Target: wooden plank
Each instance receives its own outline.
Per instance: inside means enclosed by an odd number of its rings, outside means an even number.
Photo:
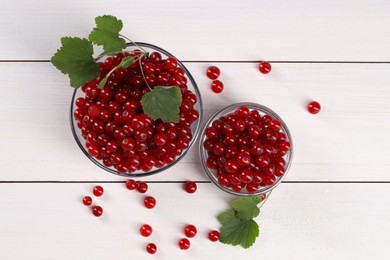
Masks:
[[[294,139],[295,153],[292,168],[286,180],[295,181],[390,181],[390,165],[388,160],[390,153],[390,121],[386,119],[389,113],[390,83],[389,64],[275,64],[271,75],[265,76],[258,72],[254,63],[216,63],[222,70],[221,80],[225,81],[225,91],[219,95],[212,93],[209,88],[210,80],[203,74],[209,63],[186,63],[197,81],[202,93],[206,120],[214,112],[229,104],[244,101],[258,102],[267,106],[279,113],[289,126]],[[0,98],[0,144],[0,157],[1,181],[88,180],[122,180],[122,178],[108,174],[91,163],[81,152],[74,141],[70,131],[68,116],[69,107],[72,91],[65,76],[60,75],[49,63],[0,63],[1,93]],[[165,173],[150,177],[149,180],[207,180],[200,168],[196,147],[180,163]],[[305,111],[305,104],[312,99],[316,99],[324,106],[320,114],[314,116]]]
[[[209,184],[199,184],[196,194],[188,194],[183,191],[180,184],[150,184],[148,192],[144,195],[136,192],[126,190],[123,184],[104,184],[105,194],[100,198],[94,198],[96,204],[101,205],[105,210],[102,218],[95,218],[81,202],[82,196],[91,194],[92,184],[1,184],[0,211],[0,230],[1,234],[0,259],[124,259],[130,256],[134,259],[232,259],[254,259],[260,256],[267,259],[388,259],[390,255],[387,241],[390,241],[390,210],[388,206],[390,202],[390,190],[388,184],[283,184],[275,190],[263,207],[260,216],[256,219],[260,226],[261,233],[256,244],[248,250],[211,242],[206,237],[209,230],[219,228],[216,216],[228,207],[228,202],[233,198]],[[184,236],[182,230],[185,225],[191,223],[198,228],[198,235],[191,240],[191,248],[187,251],[181,251],[177,245],[177,241]],[[146,195],[153,195],[157,200],[157,206],[151,210],[145,208],[141,202]],[[140,237],[139,232],[140,225],[148,223],[155,229],[149,238]],[[144,248],[148,242],[155,242],[159,251],[153,256],[148,255]]]
[[[86,37],[93,26],[94,17],[104,14],[113,14],[123,19],[125,25],[122,33],[135,40],[153,43],[167,49],[183,60],[257,60],[261,59],[276,60],[340,61],[390,61],[390,32],[388,24],[390,23],[390,2],[381,0],[311,1],[307,0],[298,1],[232,0],[228,2],[200,0],[194,1],[179,1],[137,0],[130,3],[118,0],[108,2],[91,0],[81,1],[19,0],[15,1],[3,0],[0,12],[0,59],[49,59],[59,45],[59,39],[63,36],[77,36]]]

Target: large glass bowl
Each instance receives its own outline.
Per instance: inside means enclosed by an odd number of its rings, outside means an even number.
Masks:
[[[205,125],[201,134],[200,135],[199,150],[201,163],[204,171],[209,179],[219,188],[224,191],[234,195],[241,196],[254,196],[258,195],[265,194],[275,188],[283,179],[286,176],[291,164],[293,153],[293,145],[291,136],[290,132],[285,123],[275,112],[268,108],[260,104],[245,102],[230,105],[215,113],[208,121]],[[206,162],[208,157],[208,153],[203,145],[204,141],[207,139],[205,132],[207,128],[211,126],[214,121],[235,111],[241,106],[245,106],[252,110],[257,110],[262,117],[265,113],[276,119],[280,121],[282,125],[281,131],[286,134],[286,141],[290,142],[291,148],[284,157],[285,161],[285,172],[282,176],[277,178],[273,185],[269,186],[262,187],[260,186],[257,191],[253,193],[248,193],[244,188],[239,192],[234,192],[231,188],[221,185],[218,181],[218,176],[216,171],[209,168],[208,167]]]
[[[197,103],[193,106],[199,113],[199,118],[191,126],[192,138],[187,149],[184,150],[180,155],[176,157],[174,162],[161,168],[157,168],[153,167],[151,171],[146,172],[139,170],[132,173],[119,173],[115,168],[106,166],[99,160],[92,156],[88,153],[85,141],[80,130],[77,126],[77,122],[73,115],[76,108],[75,102],[78,97],[82,97],[84,94],[81,90],[81,88],[75,89],[72,97],[70,111],[70,123],[72,132],[75,140],[81,150],[85,155],[88,158],[96,165],[106,171],[123,177],[141,177],[148,176],[159,173],[168,169],[173,166],[183,158],[191,148],[197,139],[200,129],[203,113],[201,96],[197,85],[191,74],[181,61],[176,58],[178,62],[178,66],[184,70],[186,78],[188,79],[187,86],[197,97]],[[134,43],[128,43],[127,48],[123,51],[131,51],[136,49],[140,46],[149,53],[155,51],[159,52],[162,56],[163,59],[170,57],[174,57],[171,53],[161,48],[151,44],[139,42]],[[108,56],[101,54],[95,61],[104,61]]]

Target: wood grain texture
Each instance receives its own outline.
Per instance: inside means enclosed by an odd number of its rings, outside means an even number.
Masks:
[[[258,72],[255,63],[216,63],[222,70],[221,80],[225,81],[225,91],[218,96],[209,90],[210,80],[205,77],[204,72],[209,63],[186,63],[196,80],[202,93],[205,111],[204,120],[208,119],[212,113],[232,103],[246,101],[257,102],[272,108],[284,119],[291,130],[294,142],[295,152],[292,168],[286,179],[292,181],[390,181],[390,166],[388,158],[390,154],[390,121],[386,118],[390,111],[389,99],[390,95],[390,77],[388,64],[273,64],[273,73],[266,77]],[[111,175],[93,165],[81,152],[72,137],[69,125],[68,114],[72,90],[68,85],[68,80],[54,69],[50,63],[2,63],[0,67],[1,89],[3,93],[0,97],[0,119],[2,123],[0,130],[0,181],[50,181],[123,180],[123,178]],[[148,180],[206,180],[200,166],[195,145],[191,152],[177,165],[168,171],[149,178]],[[320,114],[313,116],[307,112],[305,107],[308,101],[313,99],[319,100],[323,108]]]
[[[141,259],[252,259],[260,257],[266,259],[388,259],[390,255],[387,241],[390,240],[390,227],[388,223],[390,216],[390,191],[387,184],[282,184],[271,196],[262,209],[260,216],[256,219],[260,226],[261,233],[256,244],[248,250],[210,242],[206,237],[209,230],[218,229],[219,225],[215,216],[227,208],[232,197],[218,190],[210,184],[199,184],[196,194],[186,194],[179,184],[150,184],[147,194],[128,191],[123,184],[104,184],[105,194],[100,198],[94,198],[96,204],[101,205],[105,210],[102,218],[95,218],[81,202],[83,195],[91,194],[92,184],[0,184],[0,204],[3,208],[0,212],[0,230],[1,234],[0,259],[126,259],[130,258]],[[198,235],[191,240],[191,248],[187,251],[181,251],[176,244],[183,235],[183,227],[190,223],[198,227]],[[152,195],[157,199],[157,206],[150,211],[141,204],[145,195]],[[139,232],[140,225],[149,223],[155,230],[149,238],[140,237]],[[147,254],[144,248],[148,242],[155,242],[159,251],[153,256]]]
[[[205,0],[179,1],[136,0],[129,2],[118,0],[107,1],[99,0],[78,1],[74,0],[62,1],[40,0],[2,0],[0,12],[0,60],[11,59],[25,60],[36,59],[49,59],[59,45],[59,39],[64,35],[86,37],[93,26],[93,20],[97,15],[110,14],[118,16],[124,21],[123,33],[134,40],[154,43],[170,51],[183,60],[258,60],[262,59],[275,60],[332,61],[390,61],[390,26],[390,2],[385,0],[323,0],[313,1],[309,0],[295,1],[278,0],[274,1],[260,0],[251,0],[209,1]]]

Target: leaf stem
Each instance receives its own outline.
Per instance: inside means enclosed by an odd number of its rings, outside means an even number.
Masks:
[[[117,34],[120,36],[131,42],[133,44],[145,53],[147,53],[147,51],[145,50],[140,46],[134,42],[132,40],[121,34]]]
[[[273,190],[271,190],[266,197],[262,202],[260,206],[258,207],[261,208],[263,206],[268,199],[272,193]]]
[[[147,81],[143,70],[141,61],[142,57],[143,56],[147,53],[143,53],[138,60],[139,62],[140,70],[143,78],[148,88],[152,91],[152,88],[150,86]]]

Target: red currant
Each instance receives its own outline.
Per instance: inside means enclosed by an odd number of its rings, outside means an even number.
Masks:
[[[180,249],[185,250],[187,250],[190,246],[190,241],[188,239],[184,238],[183,238],[179,240],[178,244],[180,248]]]
[[[150,196],[146,197],[144,200],[144,204],[146,208],[151,209],[155,207],[156,203],[156,201],[154,197]]]
[[[148,189],[148,187],[147,183],[146,183],[142,181],[140,181],[139,183],[138,181],[137,187],[137,191],[141,193],[145,193]]]
[[[85,206],[90,206],[92,203],[92,198],[90,196],[86,196],[82,199],[84,200],[82,201]]]
[[[155,254],[157,251],[157,246],[153,243],[149,243],[148,245],[147,243],[146,249],[149,254]]]
[[[214,66],[211,66],[207,68],[206,74],[208,78],[212,80],[216,80],[220,75],[220,69],[218,67]]]
[[[320,112],[321,108],[320,104],[318,102],[314,101],[313,101],[309,103],[307,107],[307,108],[309,112],[309,113],[314,114],[316,114]]]
[[[214,242],[218,241],[220,237],[220,233],[216,230],[213,230],[209,232],[208,236],[210,241]]]
[[[196,236],[197,232],[197,230],[195,226],[193,225],[187,225],[184,230],[184,234],[189,238],[192,238]]]
[[[269,129],[275,132],[279,132],[280,131],[282,126],[280,121],[279,121],[275,119],[274,119],[269,123],[268,128]]]
[[[134,179],[130,179],[126,181],[126,185],[127,189],[132,190],[136,189],[137,188],[137,184],[136,181],[132,180]]]
[[[93,194],[98,197],[102,196],[104,192],[104,190],[102,186],[95,186],[93,189]]]
[[[151,226],[147,224],[145,224],[141,226],[140,230],[140,234],[145,237],[149,237],[152,233],[152,231],[153,231]]]
[[[195,182],[191,181],[187,181],[184,185],[184,188],[186,192],[191,194],[196,192],[197,188],[197,184]]]
[[[92,208],[92,212],[94,216],[99,217],[103,214],[103,208],[100,206],[95,206]]]
[[[214,93],[218,93],[217,94],[222,92],[224,88],[224,85],[222,81],[218,80],[214,80],[211,85],[211,88]]]
[[[271,67],[272,68],[270,63],[266,61],[263,61],[259,63],[259,71],[263,74],[267,74],[271,71]]]

